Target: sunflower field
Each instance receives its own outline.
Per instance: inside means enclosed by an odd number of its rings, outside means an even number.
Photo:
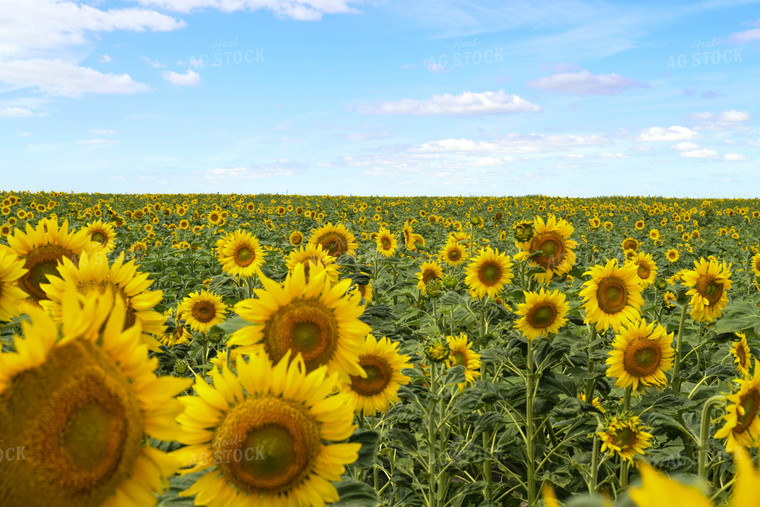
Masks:
[[[544,197],[366,197],[275,195],[132,195],[2,192],[0,198],[0,506],[405,506],[760,506],[758,454],[760,435],[760,309],[760,200],[612,197],[589,199]]]

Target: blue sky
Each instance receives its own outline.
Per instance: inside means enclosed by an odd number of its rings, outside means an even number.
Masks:
[[[760,1],[653,2],[448,0],[128,0],[2,0],[0,19],[0,165],[6,190],[148,193],[222,192],[381,195],[649,195],[693,197],[760,197],[760,129],[757,125],[760,83]]]

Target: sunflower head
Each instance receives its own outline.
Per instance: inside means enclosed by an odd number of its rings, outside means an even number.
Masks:
[[[569,239],[575,228],[563,219],[557,220],[554,215],[550,215],[546,222],[540,217],[536,217],[532,225],[533,233],[529,241],[516,244],[523,251],[517,255],[515,259],[529,259],[531,267],[541,268],[534,276],[540,283],[547,283],[555,276],[567,274],[575,263],[576,257],[574,250],[578,243]]]
[[[26,297],[26,293],[17,287],[17,282],[25,275],[27,271],[24,267],[24,261],[18,258],[15,253],[9,249],[0,249],[0,321],[9,321],[11,318],[19,313],[19,305]]]
[[[398,241],[393,233],[384,227],[382,227],[375,238],[377,249],[383,256],[390,257],[394,255],[398,246]]]
[[[421,266],[419,271],[416,276],[418,280],[417,286],[421,293],[425,295],[426,291],[427,285],[436,280],[442,280],[443,272],[441,266],[436,262],[424,262]]]
[[[738,371],[742,376],[746,377],[750,375],[752,356],[750,352],[746,337],[744,333],[736,333],[739,340],[733,342],[730,351],[731,354],[734,358],[734,362]]]
[[[586,312],[585,323],[595,323],[597,331],[601,331],[611,327],[617,332],[625,323],[638,321],[639,315],[639,310],[643,304],[641,293],[642,288],[638,281],[637,267],[632,264],[625,264],[619,267],[616,259],[608,261],[605,266],[596,266],[583,274],[591,275],[591,279],[584,283],[584,287],[579,294],[585,299],[584,306]]]
[[[616,379],[616,386],[623,388],[631,386],[634,393],[640,385],[663,387],[668,383],[664,372],[669,370],[673,364],[674,351],[672,347],[673,333],[668,334],[664,327],[657,323],[648,324],[643,319],[622,329],[613,342],[613,350],[609,352],[607,376]]]
[[[342,224],[338,224],[334,226],[330,223],[313,231],[309,239],[309,243],[316,245],[321,245],[324,251],[329,255],[338,258],[343,255],[353,255],[357,245],[354,235]]]
[[[726,438],[726,451],[732,452],[742,447],[758,447],[760,443],[760,369],[755,362],[754,376],[735,380],[739,385],[739,392],[727,396],[728,405],[724,417],[725,425],[715,434],[715,438]]]
[[[522,317],[516,323],[516,327],[530,340],[534,340],[542,336],[547,336],[555,333],[567,322],[566,315],[569,310],[565,295],[558,290],[548,292],[541,288],[539,292],[524,292],[525,303],[519,305],[516,313]]]
[[[652,285],[656,278],[658,270],[657,266],[653,259],[651,254],[640,252],[635,252],[626,262],[635,265],[637,278],[643,289]]]
[[[611,454],[616,454],[628,462],[633,463],[633,457],[637,454],[644,454],[645,450],[652,446],[651,439],[654,437],[647,431],[649,428],[642,424],[637,416],[634,416],[630,413],[625,413],[607,420],[605,428],[597,433],[601,440],[602,444],[601,448],[602,452],[606,451]]]
[[[220,263],[223,271],[232,275],[246,278],[254,275],[260,272],[261,267],[264,263],[264,252],[257,238],[247,231],[238,230],[229,234],[217,242],[217,251]]]
[[[472,342],[470,342],[466,334],[460,333],[458,337],[450,336],[446,337],[449,350],[446,364],[448,367],[461,366],[465,367],[465,381],[457,385],[460,391],[469,385],[473,384],[476,379],[480,377],[481,356],[472,350]]]
[[[456,266],[461,264],[468,258],[467,250],[462,245],[455,241],[449,241],[444,247],[440,254],[440,256],[445,263],[450,266]]]
[[[730,267],[725,262],[719,263],[715,260],[706,260],[702,258],[694,263],[695,269],[683,272],[682,278],[684,285],[690,288],[685,295],[690,296],[691,317],[698,322],[710,322],[722,315],[722,309],[728,304],[727,292],[732,286]]]
[[[493,298],[508,284],[510,284],[514,276],[512,269],[513,264],[508,256],[493,249],[489,246],[479,252],[479,254],[471,260],[467,268],[465,282],[469,288],[475,292],[481,298],[488,296]]]

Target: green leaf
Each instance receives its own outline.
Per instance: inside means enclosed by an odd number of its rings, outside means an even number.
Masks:
[[[354,507],[375,507],[379,503],[375,489],[367,484],[350,478],[343,478],[341,481],[332,483],[337,489],[340,499],[336,502],[330,503],[331,506]]]
[[[229,335],[242,328],[251,325],[251,323],[239,316],[236,316],[231,318],[220,324],[212,326],[212,327],[208,333],[213,334],[215,330],[217,331],[221,331]]]
[[[349,439],[349,443],[360,443],[361,447],[359,450],[359,458],[351,465],[364,468],[372,466],[376,454],[379,437],[380,436],[378,432],[373,430],[364,430],[360,429],[355,431],[353,435]]]

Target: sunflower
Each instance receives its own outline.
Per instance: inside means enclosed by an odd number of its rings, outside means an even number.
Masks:
[[[633,463],[633,457],[637,454],[643,454],[646,449],[652,446],[651,440],[653,436],[647,432],[648,428],[640,422],[639,417],[633,415],[628,412],[607,421],[605,428],[597,433],[602,442],[601,451],[606,451],[610,454],[616,454],[628,462]]]
[[[760,410],[760,369],[755,363],[754,377],[734,380],[740,385],[739,392],[726,397],[729,403],[724,416],[725,424],[715,435],[716,439],[727,438],[726,445],[726,451],[732,452],[742,447],[757,447],[760,443],[760,418],[758,414]]]
[[[599,397],[594,397],[590,404],[600,412],[605,414],[605,410],[602,406]],[[578,399],[586,403],[589,403],[587,395],[580,391],[577,395]]]
[[[290,244],[294,246],[300,246],[303,241],[303,236],[301,232],[299,231],[295,231],[290,234],[289,239]]]
[[[422,294],[426,293],[427,284],[434,280],[441,280],[443,275],[441,266],[436,262],[424,262],[416,276],[418,280],[417,286]]]
[[[343,255],[353,255],[357,245],[354,235],[342,224],[338,224],[334,226],[330,223],[327,225],[323,226],[313,231],[309,239],[309,243],[313,245],[321,245],[327,254],[336,258],[336,259]]]
[[[467,334],[461,333],[458,337],[448,336],[446,338],[449,350],[448,358],[446,360],[447,367],[461,366],[465,366],[465,382],[459,383],[458,387],[461,392],[469,384],[473,384],[476,379],[480,377],[481,374],[479,370],[481,365],[480,354],[475,353],[472,349],[472,344],[468,339]]]
[[[445,263],[450,266],[457,266],[464,262],[468,256],[466,249],[456,241],[448,241],[440,253],[440,256]]]
[[[760,252],[752,257],[751,264],[752,271],[755,277],[760,277]]]
[[[55,320],[60,322],[64,320],[63,299],[68,282],[72,282],[82,294],[95,287],[102,294],[107,291],[111,291],[124,303],[126,310],[125,324],[127,328],[139,323],[144,343],[153,350],[158,350],[158,343],[148,334],[161,335],[165,332],[165,317],[153,309],[161,302],[163,291],[148,291],[154,280],[148,280],[149,274],[137,271],[134,260],[124,263],[123,251],[110,266],[105,251],[100,249],[90,254],[83,252],[77,265],[65,257],[58,265],[59,277],[50,277],[47,284],[40,285],[47,298],[39,303],[49,312]]]
[[[335,264],[335,257],[330,255],[323,249],[321,245],[306,244],[289,254],[286,260],[286,268],[292,273],[296,266],[301,265],[305,266],[305,274],[308,282],[311,267],[318,266],[326,270],[328,279],[332,284],[337,283],[339,275],[337,266]]]
[[[654,322],[648,325],[643,319],[638,322],[622,329],[613,342],[613,350],[609,352],[607,376],[616,379],[616,386],[624,388],[632,385],[632,391],[636,391],[640,383],[649,386],[663,387],[668,383],[664,372],[669,370],[673,364],[674,351],[672,347],[673,333],[668,334],[665,328]]]
[[[677,507],[714,507],[713,502],[703,493],[699,487],[691,485],[686,485],[669,478],[656,470],[641,459],[638,463],[638,469],[641,476],[641,486],[632,487],[628,490],[629,496],[638,507],[662,506]],[[742,505],[751,505],[751,503]]]
[[[93,250],[94,245],[84,230],[75,233],[68,231],[68,221],[64,220],[60,229],[57,222],[49,219],[43,219],[34,228],[27,222],[25,234],[16,228],[13,235],[7,236],[8,244],[18,257],[24,261],[24,267],[27,271],[18,281],[19,287],[27,293],[32,301],[36,302],[48,298],[40,286],[51,278],[59,276],[57,264],[62,258],[67,258],[75,262],[84,250]]]
[[[547,336],[555,333],[567,322],[566,315],[569,310],[569,305],[566,301],[566,297],[558,290],[546,292],[542,287],[539,292],[524,292],[525,303],[519,305],[516,313],[522,317],[516,323],[516,327],[525,335],[528,340],[534,340],[542,336]]]
[[[656,277],[658,270],[657,266],[653,259],[651,254],[647,254],[642,252],[639,252],[626,262],[635,265],[639,284],[644,289],[652,285]]]
[[[378,253],[379,252],[385,257],[390,257],[394,255],[398,246],[398,241],[394,235],[389,230],[382,226],[375,239]]]
[[[639,317],[639,310],[644,303],[641,294],[642,286],[638,283],[637,268],[632,264],[625,264],[619,268],[616,258],[608,261],[605,266],[595,266],[583,274],[592,276],[591,280],[584,283],[584,287],[578,294],[585,299],[584,306],[586,312],[585,323],[595,323],[597,331],[602,331],[610,327],[617,333],[624,323],[637,321]]]
[[[172,453],[187,468],[183,473],[207,470],[182,496],[196,495],[195,504],[213,507],[231,505],[285,507],[299,505],[322,505],[339,500],[339,494],[331,482],[339,480],[347,465],[356,461],[361,443],[336,443],[347,439],[354,432],[352,402],[350,395],[343,393],[331,394],[336,386],[337,375],[328,376],[324,366],[307,373],[300,355],[291,361],[289,350],[273,367],[266,354],[253,354],[247,363],[241,356],[236,361],[236,372],[230,371],[225,362],[220,370],[213,368],[210,372],[213,386],[197,375],[194,388],[197,396],[180,397],[186,411],[177,418],[184,431],[175,440],[188,445]]]
[[[264,350],[273,363],[278,362],[288,351],[302,355],[309,372],[326,364],[330,373],[339,372],[343,375],[364,375],[357,358],[362,349],[364,337],[371,332],[369,326],[358,319],[364,308],[360,304],[360,296],[345,294],[351,283],[351,279],[345,279],[333,286],[327,278],[326,270],[318,266],[313,266],[307,283],[305,275],[305,266],[299,264],[288,275],[283,286],[265,277],[260,278],[265,289],[255,289],[257,299],[243,300],[235,305],[235,310],[239,316],[253,324],[240,329],[233,334],[227,344],[240,346],[243,353],[257,353]]]
[[[413,251],[418,251],[426,245],[426,242],[423,236],[419,235],[421,234],[413,233],[410,241],[406,245],[408,250]]]
[[[193,330],[198,332],[205,333],[214,325],[224,322],[227,307],[222,301],[220,296],[206,290],[198,292],[194,292],[185,297],[179,306],[178,313],[178,317],[185,320],[187,325]]]
[[[667,260],[671,263],[675,263],[679,259],[680,255],[678,250],[673,248],[671,248],[666,252],[666,256]]]
[[[363,299],[365,304],[371,303],[373,299],[373,292],[371,282],[366,284],[361,284],[357,283],[354,288],[353,292],[359,295]]]
[[[730,351],[731,354],[734,358],[734,362],[738,371],[745,377],[749,376],[752,357],[747,342],[746,337],[744,333],[735,333],[739,339],[732,344]]]
[[[557,219],[551,214],[545,223],[541,217],[535,217],[533,224],[533,235],[529,241],[515,243],[522,251],[516,255],[514,259],[530,259],[530,267],[541,267],[545,272],[534,274],[535,279],[541,283],[548,283],[555,275],[560,276],[569,272],[576,260],[576,255],[573,250],[577,245],[576,241],[568,239],[575,229],[564,219]]]
[[[509,257],[502,253],[499,253],[498,249],[494,250],[489,246],[481,250],[477,256],[472,259],[466,270],[466,274],[465,282],[469,288],[477,293],[481,299],[487,295],[493,298],[513,279],[512,264]]]
[[[9,250],[0,250],[0,321],[8,321],[13,317],[18,314],[18,306],[26,297],[26,293],[16,286],[17,281],[25,275],[27,269],[24,269],[24,262],[16,257],[15,253]]]
[[[661,239],[661,235],[658,229],[654,228],[656,229],[651,229],[649,232],[649,237],[653,242],[657,243]]]
[[[264,262],[264,252],[257,238],[250,233],[242,230],[239,230],[227,235],[222,241],[217,243],[217,249],[221,266],[223,271],[231,275],[247,278],[260,273],[260,269]]]
[[[698,261],[694,261],[695,269],[686,271],[682,276],[683,284],[691,288],[686,294],[690,297],[691,317],[698,322],[710,322],[721,316],[723,308],[727,305],[728,301],[726,293],[732,286],[730,269],[731,265],[726,266],[725,261],[721,264],[714,260],[706,260],[702,258]]]
[[[109,223],[103,223],[100,219],[89,224],[84,228],[90,240],[101,245],[106,252],[110,252],[114,250],[115,246],[116,233],[115,233],[113,225]]]
[[[41,309],[28,305],[25,311],[31,320],[22,324],[23,338],[15,338],[15,352],[0,352],[0,432],[3,436],[3,447],[23,449],[25,459],[7,460],[0,468],[0,504],[49,507],[88,506],[156,505],[156,493],[168,487],[168,480],[179,464],[161,451],[147,444],[149,437],[167,441],[175,440],[179,429],[174,420],[183,408],[174,396],[190,386],[189,379],[155,376],[158,360],[148,358],[148,350],[140,341],[140,326],[124,329],[126,310],[121,300],[110,293],[89,292],[83,296],[71,282],[65,293],[62,329]]]
[[[343,391],[349,394],[354,402],[355,412],[360,412],[364,415],[374,415],[378,412],[384,413],[395,403],[399,401],[397,394],[400,387],[409,383],[410,377],[404,375],[400,372],[406,368],[413,368],[412,364],[408,363],[409,357],[398,352],[398,343],[394,343],[384,337],[379,340],[375,339],[370,333],[365,339],[363,349],[359,357],[360,365],[366,373],[366,377],[352,375],[349,383],[345,384]]]
[[[639,244],[637,240],[633,238],[629,237],[628,237],[621,243],[622,249],[625,251],[629,250],[634,251],[634,252],[638,250]]]

